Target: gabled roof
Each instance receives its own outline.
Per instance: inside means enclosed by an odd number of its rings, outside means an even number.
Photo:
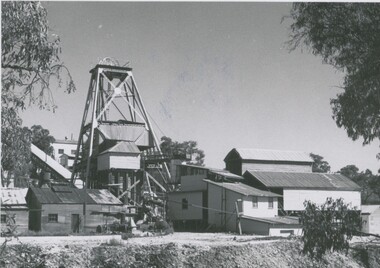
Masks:
[[[244,173],[244,177],[247,177],[247,174],[251,175],[259,181],[265,186],[269,188],[300,188],[323,189],[351,190],[360,190],[359,186],[348,178],[340,174],[312,173],[304,173],[282,172],[265,172],[248,170]]]
[[[112,153],[110,152],[119,153],[140,154],[141,152],[138,148],[135,142],[127,141],[120,141],[115,145],[108,149],[99,154]]]
[[[39,203],[44,204],[78,204],[83,203],[86,197],[86,204],[102,204],[107,205],[111,204],[116,205],[122,205],[122,202],[114,196],[107,190],[91,189],[87,189],[87,191],[84,189],[71,188],[66,186],[54,186],[51,188],[44,188],[30,187],[29,191],[34,193]]]
[[[364,214],[371,214],[377,210],[378,209],[380,209],[380,205],[362,205],[361,208],[361,213]]]
[[[209,180],[204,179],[205,182],[208,183],[236,192],[246,196],[254,196],[275,197],[280,197],[282,196],[268,191],[263,191],[250,186],[242,183],[232,183],[216,182]]]
[[[305,162],[312,163],[313,161],[310,156],[310,155],[304,152],[296,151],[289,151],[271,150],[263,149],[241,148],[233,148],[227,155],[224,160],[226,162],[233,154],[237,154],[240,159],[245,160],[250,160],[271,161],[294,162]]]
[[[26,205],[26,199],[25,199],[28,188],[2,188],[0,192],[0,201],[2,206],[6,205],[7,206],[21,206]]]

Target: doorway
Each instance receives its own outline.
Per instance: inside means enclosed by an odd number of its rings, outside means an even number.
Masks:
[[[80,221],[79,214],[72,214],[71,217],[71,229],[73,233],[79,233],[80,225]]]

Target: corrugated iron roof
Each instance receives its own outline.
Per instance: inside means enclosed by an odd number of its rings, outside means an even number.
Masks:
[[[89,190],[88,191],[88,195],[93,199],[95,203],[100,204],[121,204],[123,203],[107,190],[101,189],[91,189]]]
[[[267,187],[274,188],[316,188],[348,190],[360,190],[359,186],[348,178],[340,174],[311,173],[301,173],[279,172],[266,172],[247,170],[244,175],[248,173],[254,177]]]
[[[210,170],[211,173],[213,173],[223,176],[227,178],[231,178],[240,180],[244,180],[244,178],[243,177],[230,172],[225,170]]]
[[[25,199],[28,188],[2,188],[0,192],[0,197],[1,205],[14,206],[26,205],[26,199]]]
[[[264,149],[242,148],[235,148],[229,152],[224,160],[226,161],[229,155],[233,152],[237,152],[240,157],[244,160],[253,160],[272,161],[276,161],[299,162],[308,162],[312,163],[313,161],[308,153],[297,151],[290,151],[272,150]]]
[[[101,153],[102,154],[111,152],[124,153],[136,154],[140,154],[141,152],[138,148],[135,142],[127,141],[121,141],[117,143],[117,144]]]
[[[103,190],[95,189],[87,189],[87,195],[85,189],[70,188],[65,186],[56,186],[53,189],[49,188],[43,188],[31,187],[29,188],[35,195],[38,201],[42,204],[79,204],[84,202],[84,198],[86,198],[86,204],[107,204],[122,205],[122,202],[112,195],[108,190],[102,189]]]
[[[364,214],[371,214],[377,210],[378,209],[380,209],[380,205],[362,205],[361,208],[361,213]]]
[[[204,181],[211,184],[216,185],[223,188],[242,194],[246,196],[255,196],[276,197],[280,197],[282,196],[268,191],[263,191],[245,184],[241,183],[221,183],[208,180],[205,179]]]

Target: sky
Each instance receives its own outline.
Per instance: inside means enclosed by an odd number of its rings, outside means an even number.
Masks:
[[[68,94],[62,89],[53,89],[54,100],[58,108],[55,113],[30,107],[21,115],[25,126],[42,125],[57,139],[71,138],[78,139],[90,78],[89,70],[105,57],[113,57],[123,65],[129,62],[146,108],[154,121],[153,126],[158,137],[168,136],[177,141],[195,140],[206,155],[205,164],[210,167],[224,168],[224,158],[232,148],[253,148],[310,152],[323,156],[334,172],[347,165],[354,164],[361,170],[369,169],[376,173],[380,166],[376,156],[379,151],[379,142],[374,142],[369,146],[362,146],[362,140],[352,141],[347,135],[345,130],[337,127],[332,115],[330,100],[336,96],[343,81],[343,74],[322,62],[321,58],[313,55],[305,48],[289,52],[286,42],[289,38],[290,18],[281,23],[282,17],[289,15],[291,3],[203,3],[85,2],[42,2],[47,11],[51,32],[60,36],[62,49],[61,59],[69,69],[77,88],[76,93]]]

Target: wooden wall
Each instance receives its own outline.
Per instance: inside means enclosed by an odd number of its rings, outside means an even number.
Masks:
[[[269,208],[268,206],[268,202],[269,198],[267,197],[257,197],[258,199],[258,207],[254,208],[252,204],[252,196],[247,196],[243,197],[243,214],[247,216],[254,217],[274,217],[278,215],[278,205],[277,198],[273,196],[273,208]]]
[[[140,169],[140,155],[125,154],[115,153],[106,153],[99,155],[97,160],[98,164],[98,170],[107,170],[112,168],[117,169],[128,169],[135,170]]]
[[[16,227],[17,225],[16,232],[17,234],[21,234],[27,231],[28,231],[28,227],[29,215],[28,209],[22,209],[24,210],[16,209],[6,209],[2,208],[1,211],[1,215],[4,215],[11,216],[15,215],[15,221]],[[6,224],[1,224],[1,231],[3,231],[7,229]]]
[[[120,221],[113,217],[108,217],[101,215],[92,215],[91,212],[93,211],[116,212],[121,211],[121,206],[99,205],[87,204],[86,209],[86,226],[84,226],[83,204],[43,204],[41,214],[41,231],[49,232],[54,233],[72,233],[72,214],[78,214],[80,219],[80,231],[89,232],[95,232],[97,226],[107,223],[111,223],[114,221]],[[58,222],[48,222],[49,214],[58,214]]]

